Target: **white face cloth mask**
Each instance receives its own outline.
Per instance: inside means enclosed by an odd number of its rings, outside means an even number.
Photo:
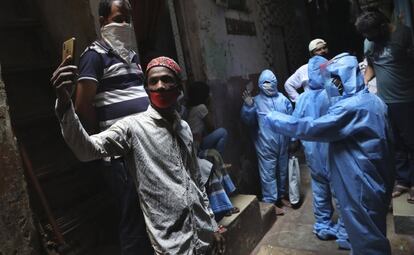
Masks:
[[[277,90],[275,89],[271,83],[267,82],[265,82],[264,84],[263,82],[262,88],[263,92],[267,95],[269,96],[273,96],[277,94]]]
[[[134,32],[133,28],[131,24],[125,23],[110,23],[101,28],[101,34],[102,38],[115,52],[118,55],[126,62],[131,65],[130,51],[136,49],[136,44]]]

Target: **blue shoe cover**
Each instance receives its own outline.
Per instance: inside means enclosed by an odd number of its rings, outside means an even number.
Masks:
[[[336,242],[339,248],[340,249],[347,250],[351,250],[351,246],[349,241],[345,239],[337,239]]]
[[[316,232],[315,230],[314,232],[319,239],[322,240],[332,240],[336,239],[336,231],[333,230],[328,228],[329,229],[323,229]]]

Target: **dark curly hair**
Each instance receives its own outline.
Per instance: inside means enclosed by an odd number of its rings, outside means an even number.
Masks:
[[[390,23],[390,21],[385,14],[380,11],[377,9],[369,9],[361,14],[357,19],[355,23],[355,26],[358,32],[362,33],[371,30],[379,29],[385,24]]]

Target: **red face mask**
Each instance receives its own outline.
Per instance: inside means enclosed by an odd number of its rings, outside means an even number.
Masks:
[[[175,104],[180,94],[180,91],[178,87],[169,90],[155,91],[149,91],[149,95],[151,103],[156,107],[160,109],[165,109],[170,107]]]

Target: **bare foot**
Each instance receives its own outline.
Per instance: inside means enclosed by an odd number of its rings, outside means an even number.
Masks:
[[[281,199],[281,204],[284,206],[291,208],[292,208],[292,205],[289,200],[288,200],[284,198]]]

